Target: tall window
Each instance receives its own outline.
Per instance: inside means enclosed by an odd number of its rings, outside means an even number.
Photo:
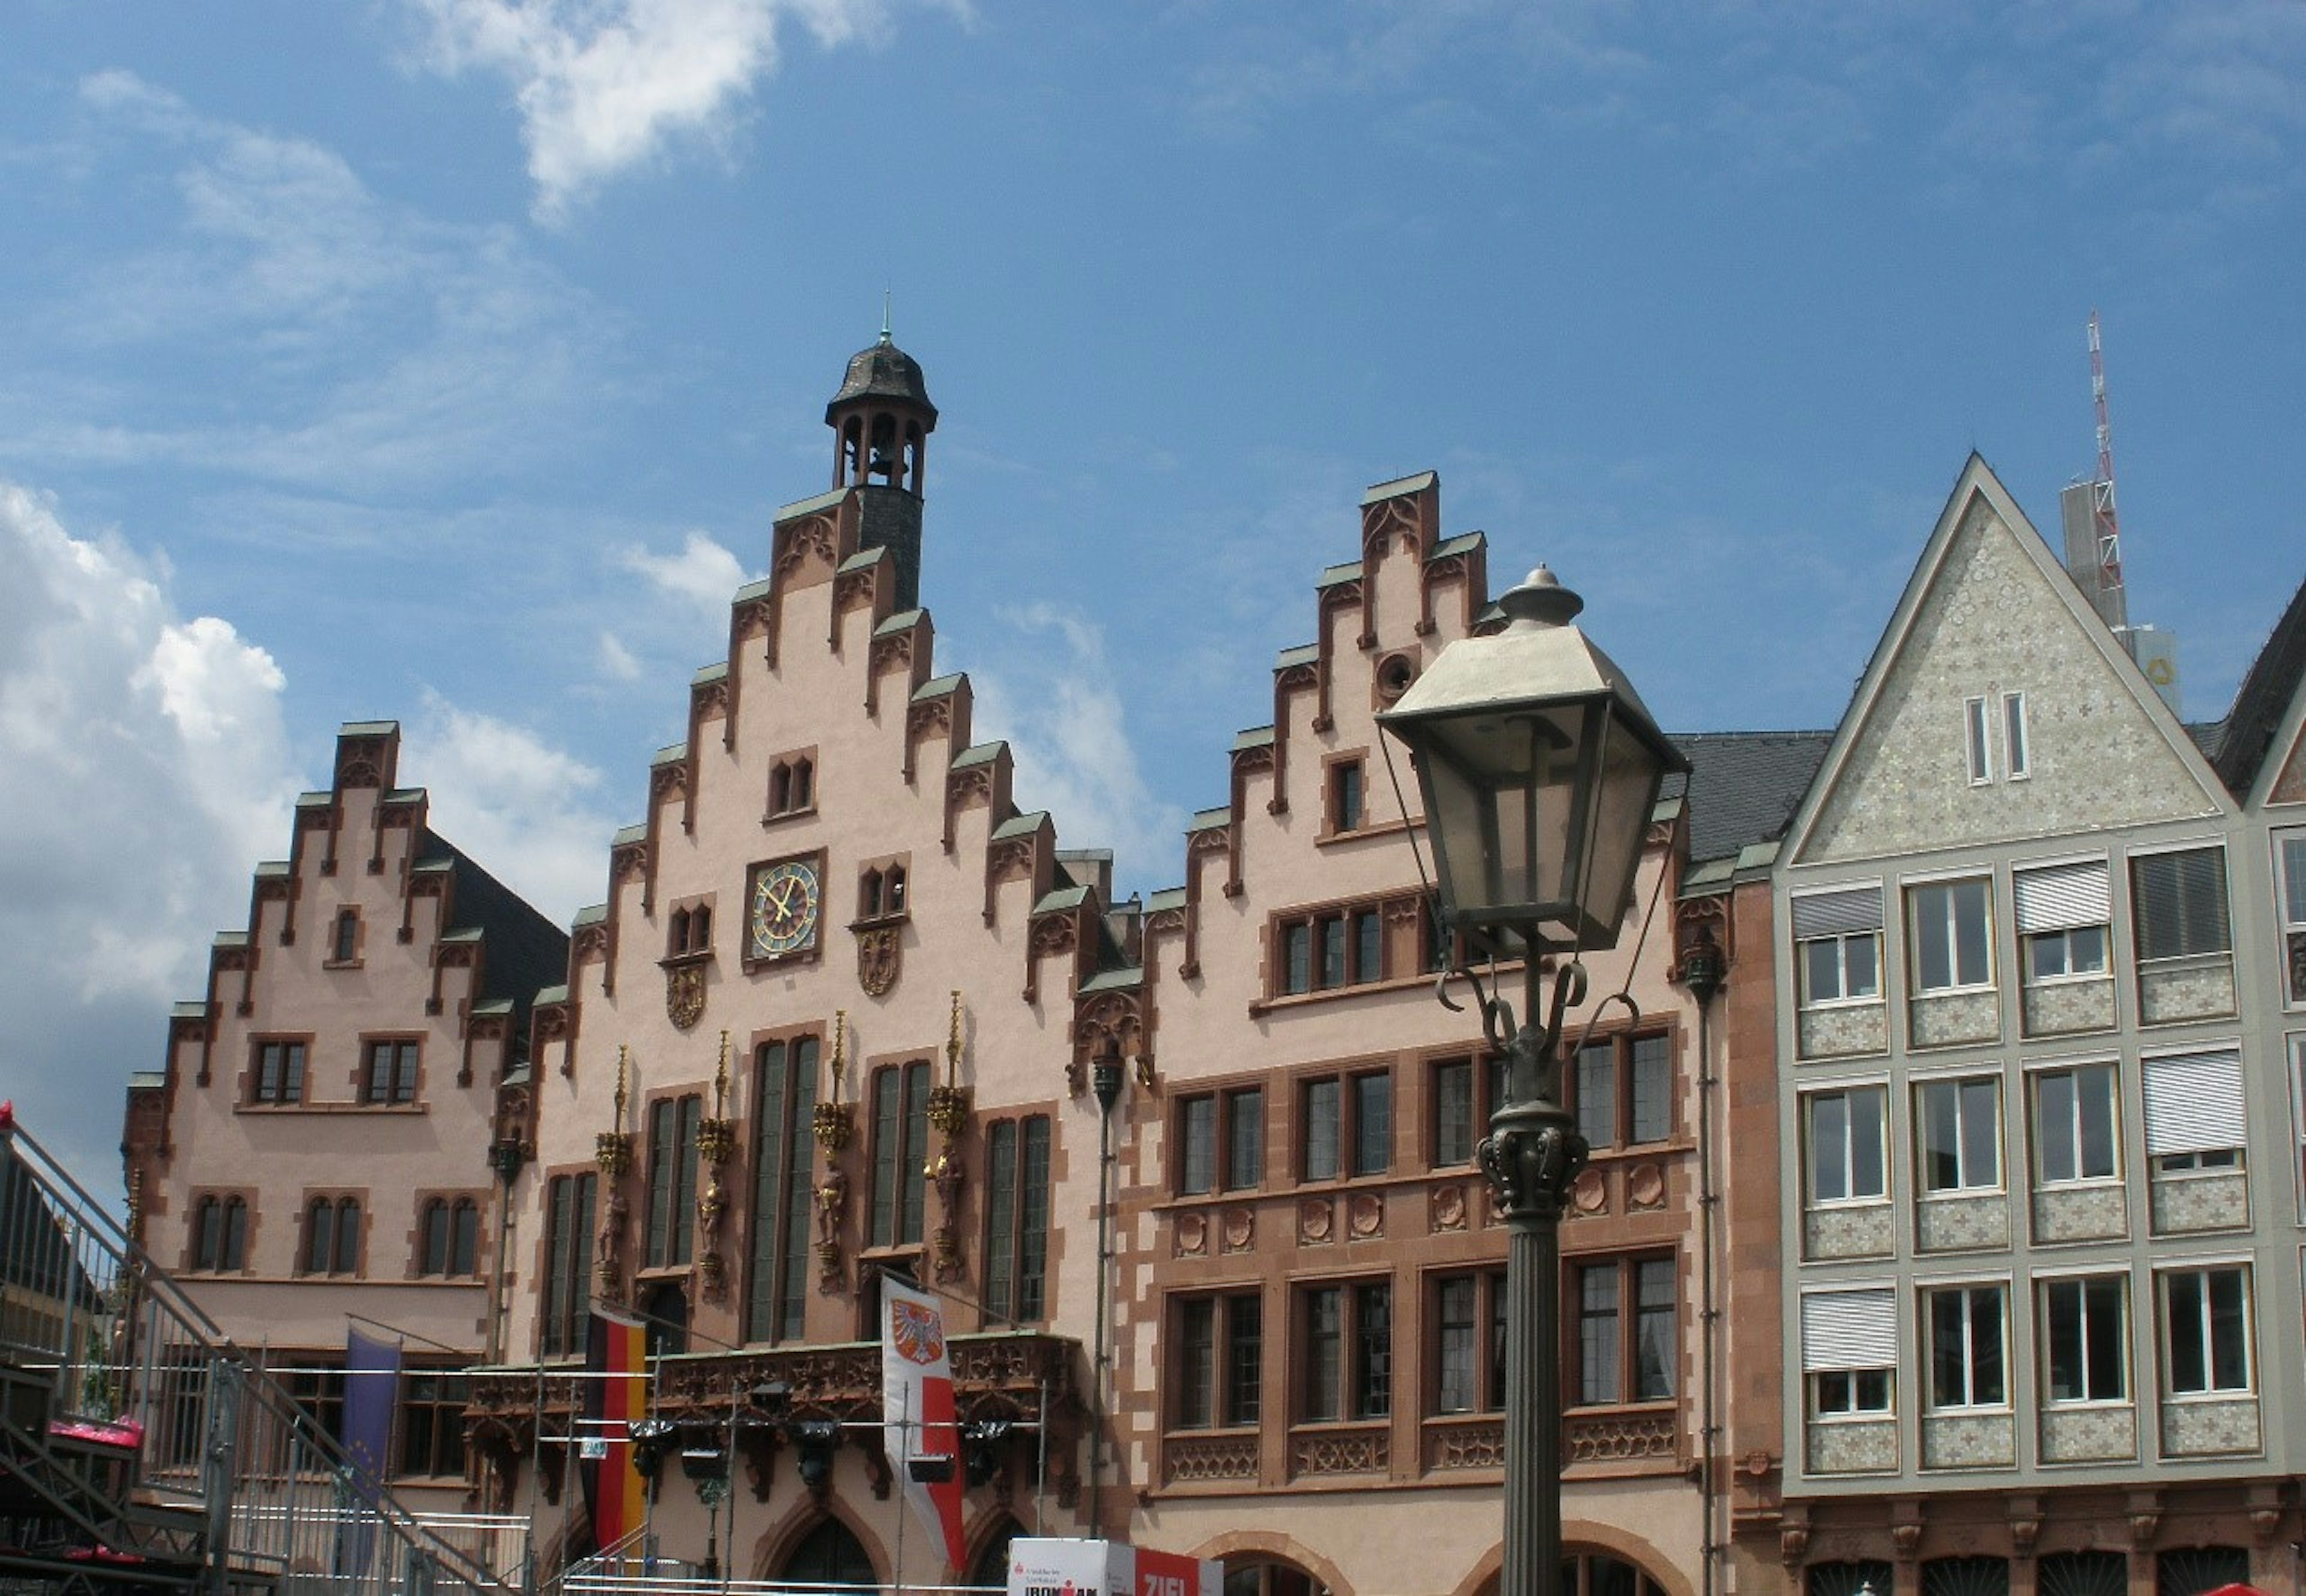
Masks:
[[[1990,723],[1987,700],[1982,696],[1965,699],[1964,709],[1965,742],[1968,776],[1972,786],[1990,782],[1993,774],[1990,753],[1989,732]]]
[[[1669,1258],[1612,1261],[1579,1267],[1575,1272],[1578,1299],[1577,1402],[1588,1405],[1668,1399],[1673,1395],[1678,1356],[1676,1344],[1677,1291],[1674,1261]]]
[[[1206,1195],[1222,1184],[1225,1190],[1247,1190],[1260,1185],[1263,1178],[1263,1095],[1261,1088],[1251,1087],[1183,1098],[1178,1108],[1177,1190],[1180,1195]]]
[[[871,1245],[883,1248],[915,1244],[922,1240],[925,1208],[925,1162],[928,1155],[927,1098],[931,1085],[930,1065],[926,1060],[878,1068],[872,1076],[873,1150],[872,1182],[869,1208]]]
[[[2143,961],[2229,952],[2231,943],[2224,849],[2213,847],[2134,856],[2131,866],[2138,956]]]
[[[649,1267],[678,1267],[692,1261],[698,1160],[697,1135],[701,1119],[701,1096],[690,1095],[676,1098],[660,1098],[650,1106],[650,1140],[649,1201],[645,1256]]]
[[[1299,1164],[1302,1180],[1332,1180],[1343,1174],[1362,1176],[1382,1174],[1390,1168],[1393,1122],[1390,1071],[1378,1071],[1307,1081],[1300,1088]]]
[[[337,1199],[317,1198],[311,1202],[306,1212],[304,1273],[315,1275],[346,1275],[357,1273],[362,1231],[361,1208],[358,1199],[348,1196]]]
[[[349,964],[356,960],[359,949],[360,915],[355,908],[345,908],[338,912],[334,924],[330,957],[330,961],[340,964]]]
[[[2002,696],[2002,717],[2007,774],[2010,780],[2023,780],[2030,776],[2030,751],[2028,732],[2025,698],[2022,692],[2008,692]]]
[[[1173,1421],[1179,1428],[1255,1425],[1261,1410],[1261,1301],[1254,1291],[1179,1299],[1175,1305],[1179,1342],[1177,1403]]]
[[[1354,1284],[1312,1287],[1302,1293],[1304,1364],[1301,1413],[1307,1422],[1382,1418],[1391,1412],[1391,1288],[1388,1282],[1366,1282]]]
[[[1504,1273],[1493,1270],[1440,1277],[1434,1284],[1436,1352],[1435,1412],[1444,1413],[1499,1411],[1505,1400],[1506,1285]]]
[[[804,1036],[761,1044],[756,1052],[753,1148],[754,1186],[748,1242],[750,1256],[746,1336],[755,1342],[788,1340],[802,1336],[807,1290],[815,1155],[811,1137],[817,1088],[818,1038]]]
[[[1883,892],[1877,883],[1798,895],[1790,900],[1790,916],[1797,949],[1800,1002],[1806,1006],[1844,1002],[1871,1001],[1880,998],[1880,940],[1883,919]]]
[[[1916,1086],[1918,1148],[1922,1188],[1930,1193],[1994,1189],[2001,1186],[2000,1084],[1994,1078],[1978,1078],[1956,1080],[1930,1080]]]
[[[2164,1357],[2165,1387],[2172,1395],[2204,1395],[2252,1390],[2250,1271],[2246,1265],[2165,1271],[2160,1281],[2164,1302]]]
[[[1434,1130],[1431,1155],[1435,1166],[1471,1164],[1480,1138],[1486,1134],[1490,1117],[1506,1100],[1507,1061],[1501,1056],[1492,1056],[1477,1070],[1473,1060],[1464,1058],[1439,1061],[1432,1066],[1433,1104],[1431,1121]]]
[[[594,1233],[596,1219],[597,1174],[587,1173],[553,1177],[548,1182],[546,1213],[546,1253],[540,1322],[540,1355],[549,1358],[583,1350],[592,1288]]]
[[[2282,929],[2282,953],[2287,1000],[2293,1005],[2306,1003],[2306,831],[2278,833],[2276,840],[2278,909]]]
[[[1930,1393],[1932,1408],[2000,1407],[2007,1404],[2005,1317],[2006,1288],[1998,1285],[1929,1289],[1923,1293],[1929,1342]]]
[[[2055,1404],[2125,1401],[2129,1391],[2127,1328],[2129,1321],[2126,1278],[2121,1275],[2044,1281],[2040,1304],[2046,1399]]]
[[[1593,1149],[1600,1150],[1666,1140],[1672,1125],[1672,1063],[1669,1039],[1662,1034],[1605,1038],[1580,1047],[1576,1054],[1572,1106],[1581,1132]]]
[[[2107,972],[2110,909],[2109,871],[2105,860],[2094,860],[2015,871],[2012,879],[2015,919],[2026,952],[2027,979],[2041,981],[2103,975]]]
[[[2117,1066],[2111,1062],[2037,1071],[2032,1077],[2035,1120],[2036,1179],[2046,1184],[2112,1178],[2118,1173],[2119,1124]]]
[[[1806,1121],[1809,1199],[1814,1203],[1876,1200],[1886,1196],[1884,1121],[1885,1088],[1878,1085],[1810,1093],[1804,1099]]]
[[[414,1039],[372,1040],[367,1046],[366,1067],[363,1078],[362,1101],[371,1105],[404,1105],[414,1102],[416,1095],[420,1043]]]
[[[461,1374],[413,1369],[406,1373],[400,1406],[401,1447],[398,1472],[406,1475],[461,1478],[465,1471],[464,1439],[464,1411],[469,1399],[467,1379]]]
[[[193,1268],[205,1271],[239,1271],[245,1267],[248,1206],[243,1197],[235,1194],[223,1197],[203,1196],[195,1206]]]
[[[255,1043],[255,1066],[252,1097],[259,1104],[284,1105],[302,1102],[306,1075],[306,1044],[300,1040],[261,1038]]]
[[[1012,1322],[1038,1320],[1045,1317],[1048,1223],[1050,1122],[1045,1114],[995,1122],[986,1131],[987,1231],[983,1303],[991,1316]]]
[[[1990,883],[1982,878],[1916,884],[1908,889],[1912,943],[1912,977],[1916,991],[1922,994],[1980,987],[1992,984]]]
[[[468,1277],[477,1271],[478,1208],[470,1198],[446,1199],[435,1198],[425,1202],[420,1215],[420,1276]]]
[[[1337,761],[1329,766],[1329,820],[1332,832],[1349,832],[1361,828],[1364,819],[1364,766],[1360,757]]]

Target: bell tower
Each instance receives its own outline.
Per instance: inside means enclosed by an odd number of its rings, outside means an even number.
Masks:
[[[858,490],[862,501],[860,546],[889,548],[895,561],[900,606],[917,606],[927,437],[936,425],[937,411],[928,397],[921,366],[893,344],[885,312],[878,342],[850,357],[841,386],[827,406],[825,418],[836,439],[833,488]]]

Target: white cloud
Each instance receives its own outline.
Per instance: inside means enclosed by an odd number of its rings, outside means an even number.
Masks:
[[[632,681],[639,679],[644,672],[641,663],[613,633],[603,631],[600,636],[600,670],[602,676],[616,681]]]
[[[1048,809],[1065,848],[1110,848],[1115,851],[1116,891],[1170,884],[1183,875],[1183,810],[1157,800],[1144,780],[1124,725],[1124,711],[1104,653],[1102,631],[1091,621],[1050,603],[997,610],[995,619],[1012,629],[999,640],[1000,660],[989,670],[971,669],[978,736],[1008,740],[1016,763],[1016,795],[1021,807]]]
[[[52,176],[72,204],[107,215],[128,242],[82,267],[43,301],[0,306],[0,335],[13,356],[0,381],[0,441],[20,460],[175,466],[285,488],[337,508],[454,484],[461,493],[565,450],[621,398],[614,317],[525,247],[516,228],[442,223],[378,195],[334,149],[203,116],[168,91],[117,70],[81,81],[87,174]],[[149,178],[156,156],[167,175],[157,192]]]
[[[777,70],[780,24],[791,18],[827,47],[882,30],[888,8],[883,0],[409,0],[431,23],[426,62],[434,70],[452,76],[474,67],[499,73],[515,88],[539,217],[555,219],[600,183],[654,158],[679,140],[724,142],[755,84]]]
[[[694,607],[706,620],[726,625],[729,609],[736,590],[748,579],[736,555],[699,530],[688,533],[679,553],[661,555],[636,545],[618,551],[617,563],[644,578],[661,593]]]
[[[34,1133],[98,1182],[108,1183],[128,1071],[161,1065],[167,1003],[202,994],[206,948],[216,930],[244,925],[252,865],[286,849],[297,774],[291,766],[279,702],[284,678],[269,655],[217,617],[179,618],[167,592],[167,571],[110,537],[69,532],[48,497],[3,481],[0,487],[0,1011],[11,1017],[0,1050],[0,1096],[14,1095]]]
[[[431,827],[555,922],[566,926],[577,909],[603,898],[607,877],[608,843],[616,824],[598,803],[602,772],[510,721],[458,707],[436,693],[428,693],[422,713],[405,730],[400,769],[428,789]]]

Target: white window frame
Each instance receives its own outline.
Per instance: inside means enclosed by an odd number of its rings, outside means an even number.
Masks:
[[[2238,1041],[2143,1056],[2140,1067],[2147,1151],[2152,1169],[2160,1174],[2213,1174],[2246,1169],[2248,1134],[2247,1076],[2242,1044]]]
[[[2024,956],[2024,979],[2029,986],[2107,978],[2112,971],[2111,864],[2105,854],[2079,858],[2030,862],[2013,867],[2011,875],[2012,919]],[[2074,935],[2082,932],[2095,932],[2097,940],[2097,962],[2094,968],[2077,969],[2071,951]],[[2040,948],[2054,944],[2063,948],[2063,969],[2050,974],[2040,973]]]
[[[2160,1380],[2164,1400],[2174,1402],[2238,1400],[2258,1395],[2255,1348],[2255,1292],[2250,1261],[2243,1258],[2221,1258],[2160,1267],[2155,1272],[2157,1349],[2160,1356]],[[2178,1390],[2174,1377],[2174,1350],[2170,1338],[2175,1327],[2170,1294],[2171,1283],[2182,1276],[2201,1278],[2227,1274],[2239,1275],[2242,1286],[2242,1384],[2222,1386],[2212,1383],[2199,1390]],[[2214,1381],[2208,1299],[2205,1291],[2194,1327],[2203,1336],[2202,1362],[2207,1377]]]
[[[2010,691],[2001,695],[2002,729],[2003,738],[2006,779],[2012,781],[2027,780],[2030,774],[2030,754],[2024,692]]]
[[[1963,707],[1964,739],[1968,783],[1974,787],[1989,785],[1994,778],[1991,751],[1988,700],[1983,696],[1966,697]]]
[[[1986,1195],[2005,1191],[2007,1161],[2004,1142],[2002,1081],[1997,1075],[1971,1072],[1917,1077],[1912,1082],[1912,1126],[1915,1141],[1916,1188],[1925,1199]],[[1956,1184],[1942,1186],[1931,1184],[1931,1162],[1925,1141],[1929,1131],[1928,1095],[1951,1089],[1954,1093]],[[1977,1179],[1969,1168],[1969,1105],[1973,1099],[1963,1088],[1981,1085],[1989,1088],[1993,1105],[1990,1109],[1994,1165],[1990,1179]]]
[[[1811,1421],[1829,1423],[1879,1421],[1895,1416],[1898,1378],[1897,1292],[1890,1284],[1869,1283],[1803,1292],[1798,1310],[1806,1413]],[[1837,1319],[1841,1339],[1853,1342],[1853,1350],[1836,1353],[1813,1333],[1830,1314]],[[1884,1399],[1880,1406],[1857,1406],[1861,1378],[1879,1375]],[[1830,1381],[1846,1381],[1844,1404],[1830,1408],[1822,1405],[1825,1385]]]
[[[2026,1072],[2028,1123],[2032,1154],[2031,1180],[2037,1188],[2062,1190],[2122,1184],[2125,1171],[2122,1069],[2118,1060],[2100,1057],[2055,1061],[2030,1067]],[[2046,1126],[2041,1109],[2040,1084],[2046,1077],[2068,1074],[2076,1078],[2072,1114],[2064,1131],[2071,1138],[2072,1163],[2080,1171],[2084,1141],[2082,1127],[2083,1096],[2079,1084],[2083,1072],[2102,1071],[2111,1088],[2113,1100],[2110,1105],[2112,1169],[2104,1174],[2080,1173],[2063,1178],[2046,1174]]]
[[[2011,1340],[2010,1316],[2011,1282],[2007,1279],[1969,1279],[1926,1283],[1920,1284],[1917,1329],[1924,1373],[1922,1394],[1924,1411],[1929,1413],[2003,1413],[2011,1411],[2014,1384],[2011,1361]],[[1949,1294],[1958,1294],[1961,1303],[1963,1384],[1968,1394],[1960,1399],[1940,1400],[1935,1387],[1937,1335],[1934,1300]],[[1977,1346],[1974,1322],[1977,1296],[1991,1292],[1999,1301],[1998,1324],[2000,1396],[1979,1401],[1975,1394],[1980,1373],[1975,1360]]]
[[[2306,935],[2306,828],[2293,828],[2274,832],[2271,840],[2273,878],[2275,885],[2277,917],[2276,954],[2285,1008],[2306,1008],[2306,979],[2293,981],[2289,946],[2293,935]],[[2302,858],[2297,890],[2293,891],[2287,855],[2294,845]]]
[[[1891,1098],[1885,1080],[1842,1082],[1802,1092],[1798,1106],[1805,1206],[1814,1209],[1875,1206],[1890,1201]],[[1830,1097],[1846,1099],[1839,1163],[1845,1195],[1823,1199],[1816,1194],[1819,1149],[1815,1119],[1816,1103]],[[1865,1193],[1857,1192],[1856,1142],[1846,1100],[1860,1093],[1872,1093],[1879,1099],[1877,1167],[1880,1173],[1881,1191]]]
[[[2039,1365],[2037,1375],[2042,1405],[2062,1411],[2088,1408],[2107,1410],[2133,1406],[2135,1387],[2131,1277],[2125,1271],[2100,1271],[2038,1276],[2035,1280],[2036,1336]],[[2091,1383],[2089,1286],[2110,1281],[2118,1286],[2118,1301],[2113,1313],[2119,1343],[2116,1364],[2122,1389],[2118,1396],[2054,1396],[2051,1373],[2054,1345],[2050,1293],[2073,1287],[2080,1292],[2076,1300],[2078,1343],[2075,1361],[2081,1369],[2085,1392]]]
[[[1853,905],[1869,892],[1874,899],[1872,915],[1857,914],[1856,918],[1870,918],[1873,924],[1806,936],[1796,935],[1794,971],[1798,1005],[1806,1010],[1882,1003],[1883,883],[1876,881],[1853,883],[1792,894],[1789,901],[1789,921],[1798,931],[1806,906],[1826,900],[1841,900]],[[1837,991],[1831,996],[1817,996],[1810,978],[1811,950],[1832,946]],[[1859,943],[1869,946],[1872,955],[1872,988],[1858,994],[1849,990],[1849,950]],[[1847,914],[1832,917],[1832,924],[1852,917]]]
[[[1994,990],[1995,984],[1995,934],[1994,883],[1992,875],[1972,872],[1901,882],[1909,940],[1908,964],[1912,993],[1917,996],[1934,996]],[[1952,889],[1975,883],[1983,888],[1985,970],[1977,979],[1964,980],[1956,966],[1960,938],[1960,920]],[[1947,938],[1947,963],[1952,983],[1942,986],[1925,986],[1921,973],[1923,947],[1920,894],[1940,891],[1947,891],[1944,934]]]

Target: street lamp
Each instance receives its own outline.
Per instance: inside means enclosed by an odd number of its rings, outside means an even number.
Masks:
[[[1507,1061],[1507,1093],[1478,1155],[1509,1225],[1505,1469],[1506,1517],[1501,1596],[1528,1596],[1557,1587],[1560,1566],[1559,1223],[1568,1189],[1589,1150],[1562,1100],[1559,1038],[1564,1011],[1584,995],[1581,950],[1613,946],[1630,901],[1645,831],[1664,775],[1688,770],[1617,667],[1572,623],[1584,603],[1542,566],[1498,601],[1509,623],[1499,633],[1452,642],[1379,722],[1407,748],[1417,775],[1436,873],[1442,935],[1491,957],[1524,960],[1524,1025],[1504,997],[1475,987],[1490,1046]],[[1541,953],[1566,952],[1548,1016],[1541,1020]]]

